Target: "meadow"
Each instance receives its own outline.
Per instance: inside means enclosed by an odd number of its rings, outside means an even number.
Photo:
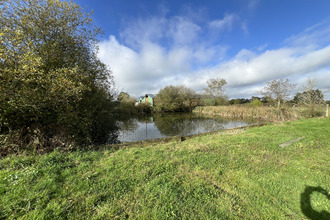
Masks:
[[[91,149],[87,150],[67,151],[56,150],[50,153],[39,154],[28,152],[17,155],[9,155],[0,159],[0,219],[120,219],[124,218],[143,219],[317,219],[329,219],[330,213],[330,145],[330,118],[315,118],[281,123],[269,124],[262,127],[224,131],[214,134],[197,137],[183,141],[171,141],[167,143],[151,143],[143,147],[139,146],[124,147],[104,146],[96,150]],[[301,137],[302,139],[282,148],[279,145]]]

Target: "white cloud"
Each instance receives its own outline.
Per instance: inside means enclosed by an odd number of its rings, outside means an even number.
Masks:
[[[163,38],[165,25],[167,24],[167,20],[165,18],[161,17],[149,17],[151,18],[143,19],[138,19],[135,21],[131,21],[127,23],[125,27],[120,34],[120,36],[126,44],[132,48],[137,49],[141,49],[143,43],[148,42],[156,42]]]
[[[258,51],[263,51],[266,47],[267,49],[268,44],[267,43],[262,45],[261,44],[258,48],[257,47]]]
[[[248,28],[247,22],[245,21],[241,23],[241,28],[245,35],[247,35],[249,33]]]
[[[238,19],[238,16],[235,14],[226,14],[223,19],[215,20],[211,21],[209,24],[210,27],[214,29],[221,30],[219,31],[227,30],[231,31],[234,21]]]
[[[212,60],[219,62],[224,56],[228,47],[219,45],[210,45],[201,39],[200,35],[202,31],[201,27],[190,19],[183,16],[178,16],[167,18],[162,16],[158,17],[157,16],[146,19],[139,19],[135,22],[130,22],[122,31],[118,40],[115,36],[110,36],[108,40],[102,41],[99,46],[100,50],[99,57],[105,63],[112,69],[117,87],[126,91],[135,96],[138,96],[145,93],[156,93],[162,87],[173,84],[182,84],[182,80],[193,73],[192,69],[199,69]]]
[[[128,24],[122,31],[119,40],[114,36],[100,43],[100,59],[111,67],[118,87],[137,97],[146,93],[157,93],[163,86],[183,84],[200,92],[206,85],[206,81],[211,78],[224,78],[228,81],[227,90],[229,97],[236,98],[248,98],[255,94],[270,80],[282,78],[289,78],[291,82],[300,84],[309,77],[314,78],[318,83],[320,89],[329,89],[325,99],[330,99],[330,47],[328,43],[330,39],[328,34],[330,25],[323,24],[307,29],[300,33],[285,40],[282,48],[270,49],[267,43],[254,50],[242,49],[232,58],[225,60],[228,46],[211,44],[200,36],[206,31],[203,26],[184,16],[177,16],[168,18],[161,16],[138,20]],[[223,19],[211,21],[207,24],[222,31],[230,31],[235,19],[235,14],[226,14]]]
[[[198,39],[198,35],[202,28],[198,26],[198,25],[184,17],[178,16],[175,17],[169,20],[169,28],[167,34],[168,37],[172,38],[174,44],[179,45],[188,45],[194,42]]]
[[[187,84],[190,85],[199,90],[205,87],[205,83],[208,78],[225,78],[228,82],[227,91],[231,97],[238,97],[235,95],[240,94],[244,97],[251,97],[252,95],[256,95],[257,90],[254,88],[261,88],[260,85],[262,85],[267,81],[282,78],[288,78],[293,82],[297,83],[299,81],[305,80],[309,75],[321,83],[318,84],[322,90],[330,87],[330,81],[324,79],[330,79],[330,71],[322,71],[325,67],[330,67],[330,46],[318,50],[305,52],[298,48],[286,48],[275,50],[269,50],[259,55],[247,50],[242,50],[231,60],[221,63],[214,67],[196,72],[192,79],[196,79],[201,75],[203,80],[197,82],[194,80],[187,80]],[[243,93],[237,91],[239,90],[245,91]],[[304,54],[298,56],[296,54]]]
[[[307,45],[311,48],[327,45],[330,43],[330,21],[329,19],[327,20],[319,23],[305,29],[305,30],[298,34],[292,36],[285,40],[285,44],[294,46],[298,46]]]
[[[124,89],[124,90],[134,94],[137,92],[146,92],[147,87],[158,84],[160,79],[165,78],[172,74],[180,74],[189,71],[189,64],[187,59],[189,51],[182,49],[175,49],[169,52],[171,53],[166,53],[165,49],[156,44],[148,43],[144,43],[141,51],[137,52],[119,43],[117,39],[113,36],[110,36],[109,40],[100,43],[100,51],[99,56],[102,61],[110,66],[113,72],[117,86]]]

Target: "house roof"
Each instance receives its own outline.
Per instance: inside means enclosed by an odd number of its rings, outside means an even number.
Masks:
[[[155,98],[157,96],[153,94],[145,94],[152,98]],[[144,96],[140,96],[139,99],[144,99],[145,95]]]

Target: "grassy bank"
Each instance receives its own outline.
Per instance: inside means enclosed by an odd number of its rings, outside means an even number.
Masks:
[[[330,118],[303,120],[241,130],[237,130],[194,138],[181,142],[172,142],[141,147],[133,147],[116,150],[112,149],[93,151],[62,152],[58,151],[43,155],[29,155],[9,156],[0,160],[0,219],[26,218],[73,219],[133,218],[156,219],[300,219],[314,216],[317,219],[328,218],[330,210],[330,172],[329,168],[330,142]],[[304,137],[303,139],[283,148],[277,146],[299,137]]]
[[[219,116],[223,118],[236,119],[254,119],[271,122],[276,122],[292,120],[297,120],[306,117],[310,117],[310,110],[305,107],[285,107],[281,108],[265,106],[257,107],[253,107],[246,105],[232,105],[228,106],[200,106],[193,110],[196,113],[206,114]],[[326,106],[318,106],[313,114],[316,114],[313,116],[325,116]]]

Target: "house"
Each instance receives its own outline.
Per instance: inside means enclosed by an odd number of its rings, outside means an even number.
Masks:
[[[139,103],[145,103],[151,105],[149,106],[154,106],[154,100],[156,96],[152,94],[147,94],[144,96],[140,96],[139,99]]]

